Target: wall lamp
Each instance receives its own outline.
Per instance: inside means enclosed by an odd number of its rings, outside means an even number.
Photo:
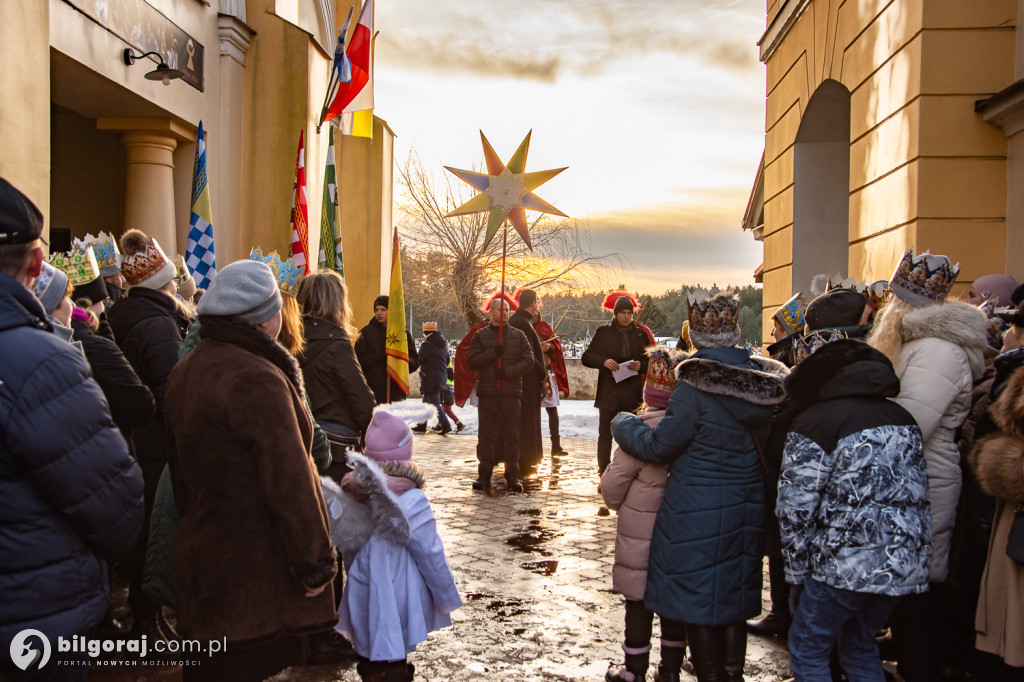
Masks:
[[[163,60],[160,54],[154,51],[145,53],[140,55],[135,55],[132,48],[125,48],[123,52],[123,61],[128,66],[132,66],[136,60],[152,56],[156,56],[159,60],[157,67],[152,71],[145,74],[145,79],[156,81],[162,81],[164,85],[169,85],[171,80],[180,78],[184,75],[183,71],[169,67]]]

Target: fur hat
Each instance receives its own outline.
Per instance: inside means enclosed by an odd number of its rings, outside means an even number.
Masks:
[[[908,248],[900,260],[890,280],[890,287],[898,297],[915,306],[924,306],[942,303],[953,285],[960,270],[959,264],[953,265],[948,257],[941,255],[933,255],[927,250],[919,256],[914,257],[912,248]]]
[[[102,277],[108,277],[116,275],[120,272],[123,260],[117,242],[112,235],[101,231],[97,236],[87,235],[81,240],[76,238],[71,245],[76,249],[88,244],[93,247],[97,263]]]
[[[413,451],[412,434],[407,422],[417,422],[424,421],[434,415],[436,411],[431,404],[402,402],[380,405],[375,409],[370,423],[366,430],[365,439],[364,455],[370,459],[379,462],[407,462],[412,460]]]
[[[507,294],[496,291],[486,299],[481,307],[481,312],[489,312],[491,304],[498,298],[502,298],[508,303],[510,312],[515,312],[518,308],[517,302]]]
[[[43,226],[43,216],[33,202],[4,178],[0,178],[0,245],[9,245],[29,243],[40,237]]]
[[[385,308],[389,308],[389,295],[382,294],[375,298],[373,305],[374,309],[379,306],[383,306]]]
[[[234,316],[253,326],[263,323],[275,315],[282,308],[282,300],[277,281],[269,267],[265,263],[249,260],[239,260],[220,270],[197,306],[198,315]]]
[[[805,317],[805,323],[810,331],[841,327],[851,327],[859,325],[867,303],[863,295],[852,289],[842,288],[835,288],[816,298],[808,305]]]
[[[725,294],[719,294],[712,297],[709,292],[703,289],[697,289],[687,295],[688,317],[691,341],[697,349],[735,346],[739,341],[738,311],[739,307],[739,299]]]
[[[978,308],[985,314],[988,326],[987,335],[988,345],[998,351],[1002,348],[1004,334],[1009,328],[1009,323],[1002,317],[996,313],[996,306],[997,300],[993,298],[985,301]]]
[[[122,266],[122,272],[130,285],[156,290],[161,288],[174,278],[176,271],[174,264],[167,257],[156,240],[149,237],[139,230],[129,230],[121,236],[121,246],[125,256]]]
[[[63,299],[67,286],[68,280],[67,276],[63,271],[47,262],[42,261],[40,273],[35,279],[31,288],[32,292],[41,303],[46,313],[50,316],[57,308]]]
[[[687,357],[686,353],[672,350],[665,346],[660,345],[647,348],[646,353],[649,359],[647,375],[643,391],[644,402],[650,407],[657,409],[666,409],[670,397],[676,386],[675,366]]]
[[[1015,279],[1007,275],[997,274],[989,274],[975,280],[972,287],[982,300],[994,299],[996,307],[1005,307],[1013,304],[1012,299],[1013,293],[1019,286]]]
[[[629,304],[629,308],[635,311],[639,308],[639,303],[636,298],[625,291],[613,291],[607,294],[602,305],[602,309],[616,313],[621,309],[628,309],[627,307],[619,308],[621,298],[628,299],[621,304],[624,306]]]
[[[801,300],[802,292],[799,292],[776,310],[774,317],[780,324],[787,335],[799,332],[803,329],[805,317],[805,312],[807,308],[806,304]]]

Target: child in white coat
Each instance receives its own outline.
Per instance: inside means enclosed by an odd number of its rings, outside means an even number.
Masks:
[[[451,625],[450,613],[462,606],[429,503],[423,491],[424,476],[412,460],[412,434],[404,418],[419,422],[424,405],[398,405],[376,410],[366,433],[365,455],[349,454],[349,464],[354,470],[343,479],[341,488],[326,478],[322,484],[331,522],[331,533],[344,558],[347,578],[339,609],[338,631],[351,641],[359,659],[357,669],[364,682],[398,682],[413,679],[413,667],[405,659],[431,631]]]

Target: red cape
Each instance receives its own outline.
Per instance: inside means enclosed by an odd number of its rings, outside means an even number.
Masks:
[[[555,374],[558,390],[564,399],[569,399],[569,385],[563,351],[560,339],[549,340],[556,335],[550,326],[544,319],[533,324],[542,344],[548,342],[551,346],[550,358],[551,362],[550,368]]]
[[[649,327],[643,324],[636,325],[643,330],[646,334],[648,338],[650,345],[656,345],[656,341],[652,331]]]
[[[468,352],[472,339],[476,332],[488,325],[487,321],[481,321],[472,326],[467,334],[460,342],[455,353],[454,370],[454,391],[456,404],[460,407],[464,406],[477,380],[477,373],[469,368],[468,361]]]

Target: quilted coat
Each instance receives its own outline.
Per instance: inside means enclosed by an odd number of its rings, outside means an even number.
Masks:
[[[956,443],[956,432],[970,412],[973,382],[983,375],[985,368],[984,351],[987,346],[987,324],[980,310],[963,303],[947,304],[918,308],[906,314],[903,320],[903,346],[895,369],[901,383],[901,390],[895,400],[912,414],[921,430],[928,472],[933,532],[930,578],[933,583],[947,579],[951,541],[962,484],[960,456]]]
[[[645,605],[661,616],[691,624],[712,626],[736,623],[760,614],[765,504],[761,464],[753,432],[764,443],[773,406],[783,398],[782,379],[787,370],[783,364],[767,358],[752,357],[742,348],[702,349],[676,367],[677,383],[661,421],[651,430],[635,415],[621,413],[612,421],[612,431],[620,446],[639,460],[669,465],[670,476],[652,536]]]
[[[612,461],[601,477],[601,488],[604,500],[608,507],[618,512],[614,564],[612,574],[612,589],[628,600],[643,601],[646,585],[651,538],[668,479],[668,465],[641,462],[618,447],[614,451]],[[640,420],[650,428],[654,428],[664,415],[664,410],[649,410],[640,416]]]
[[[421,379],[420,390],[422,395],[441,392],[447,381],[447,367],[450,360],[447,341],[438,330],[427,335],[418,352],[420,363],[419,370]]]

